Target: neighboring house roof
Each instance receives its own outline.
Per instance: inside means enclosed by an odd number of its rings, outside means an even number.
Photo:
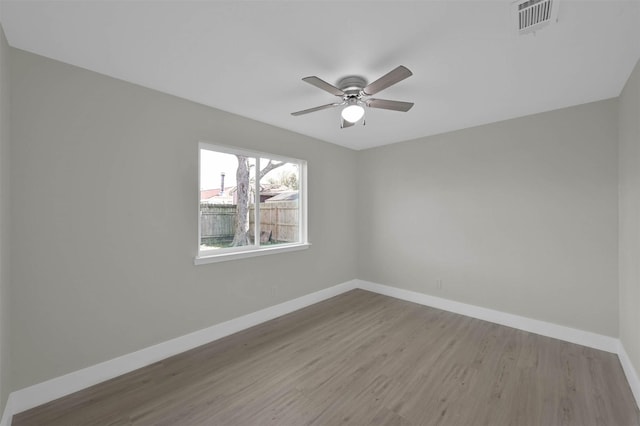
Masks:
[[[200,193],[200,200],[203,201],[209,199],[213,197],[216,197],[220,195],[220,189],[209,189],[205,190],[201,190]]]
[[[261,195],[266,195],[279,194],[286,191],[291,191],[291,189],[287,186],[278,184],[262,183],[260,185],[260,191]]]
[[[298,191],[284,191],[266,200],[266,202],[291,201],[295,201],[298,200]]]

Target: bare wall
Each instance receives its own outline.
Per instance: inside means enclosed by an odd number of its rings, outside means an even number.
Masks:
[[[359,278],[615,337],[618,333],[617,220],[617,100],[608,100],[363,151],[358,158]],[[437,280],[442,280],[442,289],[438,288]]]
[[[9,48],[3,30],[0,25],[0,413],[4,410],[9,391],[9,289],[10,285],[9,258],[9,233],[10,229],[9,222],[9,196],[10,192],[9,181],[9,164],[10,132],[9,128],[10,114],[10,107],[9,103],[10,95],[9,68],[8,62],[9,56]]]
[[[355,155],[353,151],[14,49],[10,50],[12,94],[11,160],[13,237],[12,244],[12,391],[29,385],[352,279],[356,276],[355,213]],[[197,236],[197,141],[202,140],[307,159],[309,174],[309,236],[312,246],[308,250],[194,267]]]
[[[640,372],[640,62],[639,60],[621,95],[619,103],[619,240],[620,312],[619,316],[620,332],[620,339],[636,370]]]

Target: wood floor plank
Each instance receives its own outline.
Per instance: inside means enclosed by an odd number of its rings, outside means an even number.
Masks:
[[[211,343],[14,416],[13,425],[320,425],[349,424],[399,425],[512,425],[516,426],[539,425],[640,425],[640,414],[616,355],[360,290],[355,290]]]

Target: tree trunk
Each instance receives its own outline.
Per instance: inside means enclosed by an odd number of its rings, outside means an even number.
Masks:
[[[244,246],[250,244],[248,236],[249,208],[250,180],[249,176],[250,172],[248,157],[237,155],[238,165],[236,173],[237,189],[236,222],[234,238],[231,246]]]
[[[236,223],[233,241],[231,245],[232,247],[248,245],[252,243],[249,239],[248,234],[249,226],[249,198],[251,189],[250,186],[250,169],[248,157],[237,155],[238,165],[236,173],[237,190]],[[270,159],[266,166],[259,173],[258,183],[268,172],[287,163],[281,162],[274,163]],[[259,203],[259,194],[256,195]]]

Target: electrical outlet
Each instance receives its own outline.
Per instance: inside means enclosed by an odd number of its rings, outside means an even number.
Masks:
[[[443,283],[441,279],[437,279],[439,280],[436,280],[436,285],[437,289],[442,289]]]

